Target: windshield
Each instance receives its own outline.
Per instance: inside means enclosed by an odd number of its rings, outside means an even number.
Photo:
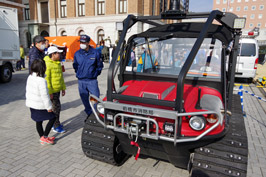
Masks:
[[[172,75],[179,75],[180,71],[184,64],[197,38],[174,38],[163,40],[158,39],[160,38],[135,38],[132,45],[130,57],[127,64],[126,71],[132,72],[145,73],[159,74]],[[222,43],[218,40],[207,38],[205,38],[193,62],[187,75],[187,77],[195,77],[216,78],[220,78],[221,74],[221,59]]]
[[[255,56],[256,54],[256,47],[254,43],[242,43],[241,45],[241,49],[240,56]]]

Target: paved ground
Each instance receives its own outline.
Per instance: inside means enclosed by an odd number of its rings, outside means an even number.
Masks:
[[[244,94],[244,110],[246,113],[246,117],[244,117],[248,139],[249,153],[248,160],[248,176],[253,177],[251,176],[256,176],[260,177],[261,176],[266,177],[266,117],[265,110],[266,102],[260,101],[256,98],[247,94]],[[253,93],[261,97],[263,97],[263,96],[255,86],[256,85],[252,85],[249,87],[244,87],[244,89]]]
[[[35,128],[35,122],[31,120],[29,110],[25,105],[25,87],[28,71],[19,71],[14,74],[12,82],[5,84],[0,84],[0,172],[0,176],[81,176],[105,176],[103,177],[114,176],[118,177],[127,176],[163,176],[167,177],[172,176],[182,177],[188,176],[188,172],[174,167],[169,163],[160,161],[154,168],[153,166],[157,160],[151,159],[139,159],[136,162],[132,156],[122,167],[116,167],[87,158],[82,151],[80,143],[81,133],[85,116],[83,112],[83,107],[78,94],[77,81],[71,68],[71,63],[66,63],[66,70],[64,76],[67,87],[66,96],[61,98],[62,105],[61,120],[68,132],[64,134],[56,134],[52,133],[57,139],[56,144],[51,146],[43,146],[38,142],[39,138]],[[265,113],[260,104],[266,104],[258,102],[254,97],[244,95],[245,101],[245,109],[248,115],[246,121],[249,143],[249,157],[248,176],[252,177],[261,176],[266,177],[266,127],[261,124],[266,122],[266,118]],[[101,97],[105,96],[107,68],[105,68],[99,80],[99,84],[101,92]],[[258,119],[261,123],[252,119],[250,115]],[[252,91],[250,87],[245,87],[245,89]]]

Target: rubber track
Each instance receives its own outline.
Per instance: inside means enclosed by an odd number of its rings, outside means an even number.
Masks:
[[[238,95],[233,95],[232,111],[232,115],[230,119],[229,125],[229,129],[226,135],[220,140],[216,142],[200,148],[195,149],[194,154],[193,163],[190,175],[193,177],[200,177],[205,176],[216,177],[245,177],[247,172],[248,152],[248,145],[246,132],[244,122],[243,114],[241,108],[241,104],[240,99]]]
[[[108,131],[103,128],[102,125],[99,124],[95,118],[91,116],[86,121],[83,130],[81,140],[83,152],[86,153],[84,154],[90,158],[91,158],[108,163],[113,165],[117,165],[114,159],[113,148],[115,137],[114,133],[112,131]]]

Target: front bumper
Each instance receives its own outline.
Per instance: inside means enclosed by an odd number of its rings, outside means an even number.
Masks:
[[[176,145],[176,143],[193,142],[199,140],[223,123],[223,117],[219,117],[220,113],[213,111],[194,112],[182,113],[178,113],[177,111],[173,111],[148,107],[132,105],[121,103],[117,103],[113,102],[103,101],[95,96],[90,94],[90,99],[93,98],[103,105],[105,109],[110,110],[114,110],[120,113],[118,113],[113,116],[113,124],[111,125],[107,124],[106,117],[103,122],[97,112],[94,105],[97,102],[89,101],[94,114],[98,122],[104,126],[105,128],[110,129],[116,132],[127,134],[131,137],[135,136],[136,138],[139,137],[156,140],[161,140],[165,141],[172,142]],[[208,129],[199,135],[195,137],[186,137],[178,136],[177,133],[178,121],[178,117],[189,116],[203,115],[206,114],[216,114],[219,120]],[[151,117],[156,117],[174,120],[175,127],[174,136],[170,137],[165,135],[159,135],[159,126],[157,121]],[[125,125],[125,119],[130,118],[136,120],[140,120],[145,123],[145,132],[141,132],[137,124],[129,124]],[[151,128],[149,123],[153,123],[155,126],[155,132],[151,133],[150,130]],[[122,124],[118,124],[117,118],[120,118]],[[124,112],[129,112],[133,114],[123,113]],[[139,115],[132,115],[135,113]]]

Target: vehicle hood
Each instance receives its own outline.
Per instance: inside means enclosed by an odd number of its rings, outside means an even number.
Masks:
[[[156,81],[140,81],[135,80],[131,81],[128,81],[123,84],[121,93],[119,94],[137,97],[150,98],[154,99],[154,101],[158,100],[175,101],[177,92],[177,85],[176,83]],[[184,102],[184,107],[186,111],[197,111],[196,109],[196,105],[198,101],[199,95],[199,89],[201,89],[201,91],[200,98],[201,98],[205,95],[212,95],[218,97],[221,101],[222,99],[221,94],[216,90],[212,88],[200,86],[193,86],[185,83],[184,88],[183,98]],[[135,103],[138,104],[140,103]]]
[[[174,83],[167,82],[147,81],[129,81],[124,84],[124,87],[126,87],[122,94],[125,95],[138,97],[153,98],[153,99],[166,100],[173,101],[175,95],[177,95],[173,93],[176,92],[176,84]],[[171,94],[173,98],[169,98],[169,97]]]

